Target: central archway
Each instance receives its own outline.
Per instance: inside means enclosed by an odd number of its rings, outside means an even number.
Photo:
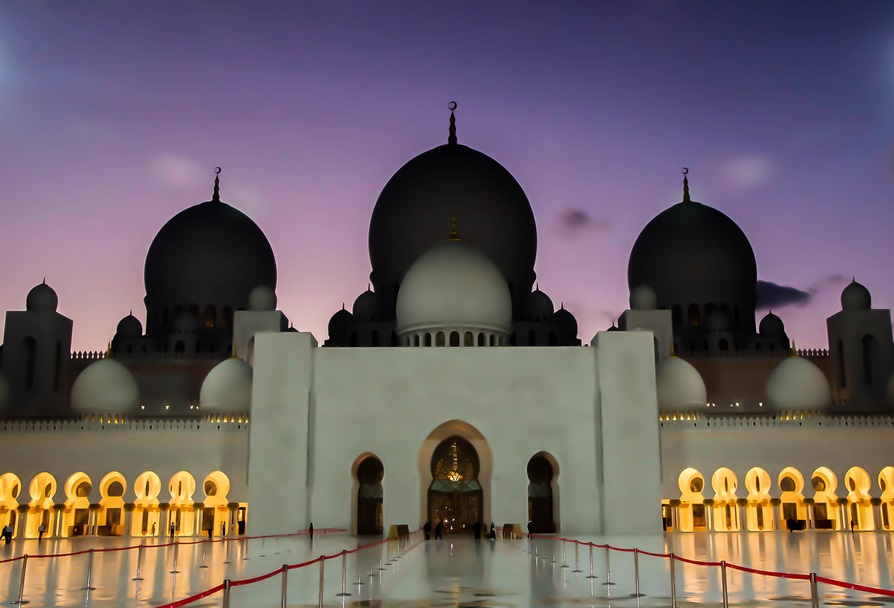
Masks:
[[[477,522],[483,523],[483,491],[478,479],[480,468],[478,453],[470,442],[455,434],[440,442],[434,451],[431,460],[431,469],[432,481],[428,489],[428,502],[427,517],[432,523],[442,522],[445,532],[459,532],[471,530]]]

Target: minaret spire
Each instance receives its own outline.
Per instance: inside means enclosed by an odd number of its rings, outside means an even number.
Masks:
[[[221,167],[216,167],[214,171],[215,175],[214,187],[213,191],[212,202],[220,202],[219,189],[220,191],[219,176],[221,171]]]
[[[683,202],[691,202],[689,190],[688,177],[689,168],[683,166],[682,172],[683,176]]]
[[[457,143],[455,120],[454,112],[457,108],[457,104],[455,101],[451,101],[448,105],[448,109],[451,111],[450,117],[450,121],[448,143],[452,145]]]

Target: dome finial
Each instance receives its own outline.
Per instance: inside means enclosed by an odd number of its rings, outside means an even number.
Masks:
[[[448,144],[457,144],[456,130],[455,121],[454,111],[457,107],[457,103],[455,101],[451,101],[448,105],[448,109],[451,111],[450,118],[449,135],[448,140]]]
[[[104,359],[111,359],[111,344],[112,343],[108,342],[107,347],[107,349],[104,356]]]
[[[215,177],[214,186],[212,200],[214,202],[220,202],[219,189],[219,175],[221,171],[221,167],[217,167],[214,169]]]
[[[688,176],[689,169],[687,167],[683,167],[682,172],[683,176],[683,202],[691,202],[689,191]]]
[[[798,355],[794,339],[792,339],[791,343],[791,347],[790,356],[793,357],[798,357]]]
[[[452,213],[451,218],[450,233],[448,237],[448,241],[461,241],[457,228],[457,222],[456,215]]]

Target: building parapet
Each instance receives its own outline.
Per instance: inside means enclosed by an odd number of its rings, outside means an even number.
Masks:
[[[844,415],[808,410],[767,414],[718,416],[707,416],[696,411],[665,413],[659,415],[660,426],[670,428],[767,428],[776,427],[780,428],[803,427],[815,428],[820,427],[851,427],[862,428],[894,426],[894,415],[889,414],[873,415]]]
[[[21,432],[103,431],[110,432],[117,430],[160,431],[180,430],[207,431],[225,430],[230,431],[247,431],[249,420],[248,414],[210,414],[195,418],[139,417],[126,416],[119,414],[85,414],[77,418],[43,419],[10,419],[0,420],[0,432],[12,433]]]

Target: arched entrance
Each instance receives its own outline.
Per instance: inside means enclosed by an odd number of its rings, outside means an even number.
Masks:
[[[454,435],[444,440],[435,448],[431,461],[431,469],[432,481],[428,490],[428,519],[434,524],[440,521],[444,527],[444,532],[459,532],[472,529],[476,522],[483,522],[483,492],[478,480],[480,466],[477,452],[470,442],[460,436]]]
[[[355,470],[358,484],[357,497],[357,525],[356,529],[358,535],[381,535],[383,531],[383,488],[381,483],[384,476],[384,466],[378,458],[372,455],[364,457]]]
[[[556,469],[550,459],[544,452],[533,455],[527,465],[527,475],[529,480],[528,491],[528,519],[533,533],[553,533],[557,532],[555,501],[553,487],[556,474]]]

